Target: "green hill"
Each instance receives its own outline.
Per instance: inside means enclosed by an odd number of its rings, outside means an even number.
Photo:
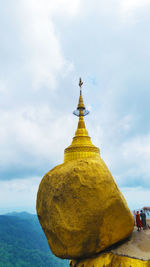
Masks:
[[[19,213],[12,213],[4,215],[0,215],[0,267],[65,267],[69,266],[68,260],[62,260],[56,257],[52,254],[50,250],[45,236],[39,223],[37,216],[24,212]]]

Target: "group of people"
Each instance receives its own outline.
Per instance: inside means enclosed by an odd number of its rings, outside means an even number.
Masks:
[[[136,212],[136,225],[138,229],[138,231],[140,231],[142,227],[144,231],[146,228],[146,215],[144,211],[142,209],[139,214],[139,211]]]

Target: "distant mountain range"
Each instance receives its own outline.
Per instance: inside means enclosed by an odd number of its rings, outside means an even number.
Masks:
[[[9,213],[5,215],[0,215],[0,267],[68,267],[70,263],[66,260],[62,260],[54,256],[50,250],[45,236],[39,223],[37,216],[35,215],[24,212],[19,213],[13,212],[14,213]]]

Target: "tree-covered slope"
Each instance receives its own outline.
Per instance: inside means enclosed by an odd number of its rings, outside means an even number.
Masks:
[[[0,215],[0,267],[65,267],[69,266],[68,261],[59,259],[54,256],[51,252],[44,234],[38,221],[37,216],[23,212],[24,213],[13,213],[5,215]]]

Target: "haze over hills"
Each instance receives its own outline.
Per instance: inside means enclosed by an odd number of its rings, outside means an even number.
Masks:
[[[5,215],[0,215],[0,267],[66,267],[69,265],[67,260],[62,260],[54,256],[50,250],[45,236],[39,223],[37,216],[35,215],[24,212],[19,213],[13,212],[14,213],[9,213]]]

